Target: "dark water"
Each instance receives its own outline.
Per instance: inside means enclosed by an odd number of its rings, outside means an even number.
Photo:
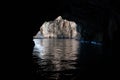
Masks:
[[[100,72],[103,72],[103,70],[106,66],[105,67],[106,61],[103,59],[105,58],[103,53],[103,49],[101,45],[97,45],[89,44],[80,43],[80,41],[73,39],[34,39],[35,45],[33,52],[32,59],[32,75],[33,80],[78,80],[81,78],[86,75],[87,77],[89,74],[93,74],[92,76]]]

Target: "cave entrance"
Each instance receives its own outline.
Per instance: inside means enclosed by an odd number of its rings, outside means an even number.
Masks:
[[[77,25],[74,21],[70,21],[66,19],[64,19],[60,16],[57,17],[57,18],[51,21],[45,21],[40,28],[40,29],[36,35],[35,34],[34,38],[65,38],[63,39],[73,38],[77,39],[80,38],[80,34],[77,29],[79,29]]]
[[[39,30],[35,36],[33,37],[35,38],[39,38],[37,39],[42,38],[40,39],[46,38],[50,38],[65,39],[74,39],[81,40],[81,42],[85,42],[95,44],[101,44],[103,40],[103,33],[102,31],[101,33],[99,28],[97,29],[95,25],[87,23],[87,22],[81,20],[81,22],[77,22],[75,21],[77,20],[73,21],[74,19],[61,18],[63,17],[61,16],[56,17],[55,19],[46,21],[42,23],[42,24],[39,28]]]

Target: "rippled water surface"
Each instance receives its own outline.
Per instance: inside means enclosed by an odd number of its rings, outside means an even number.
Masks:
[[[83,71],[84,73],[84,68],[85,70],[89,69],[87,67],[93,64],[100,64],[103,58],[101,58],[102,54],[102,50],[101,46],[97,46],[89,44],[81,44],[80,41],[73,39],[34,39],[35,44],[32,57],[32,70],[33,76],[34,74],[33,80],[37,80],[41,79],[46,80],[78,80],[78,76],[79,78]]]

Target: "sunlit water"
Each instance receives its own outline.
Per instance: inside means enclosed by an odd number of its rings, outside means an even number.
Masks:
[[[45,80],[77,80],[75,76],[73,75],[77,75],[76,72],[77,71],[81,71],[81,73],[83,69],[86,68],[86,64],[88,66],[90,64],[96,64],[100,63],[101,58],[102,54],[102,51],[101,46],[97,46],[89,44],[81,44],[80,41],[73,39],[34,39],[35,44],[32,57],[33,62],[32,60],[33,65],[32,68],[32,72],[34,76],[34,78],[33,80],[37,80],[35,78],[39,78]]]

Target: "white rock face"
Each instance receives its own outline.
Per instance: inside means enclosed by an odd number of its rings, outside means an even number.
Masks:
[[[34,35],[34,38],[40,38],[38,37],[49,38],[74,38],[78,37],[77,26],[77,24],[75,22],[62,19],[61,15],[60,17],[59,15],[54,21],[44,22],[42,26],[41,25],[40,30],[35,37]]]

